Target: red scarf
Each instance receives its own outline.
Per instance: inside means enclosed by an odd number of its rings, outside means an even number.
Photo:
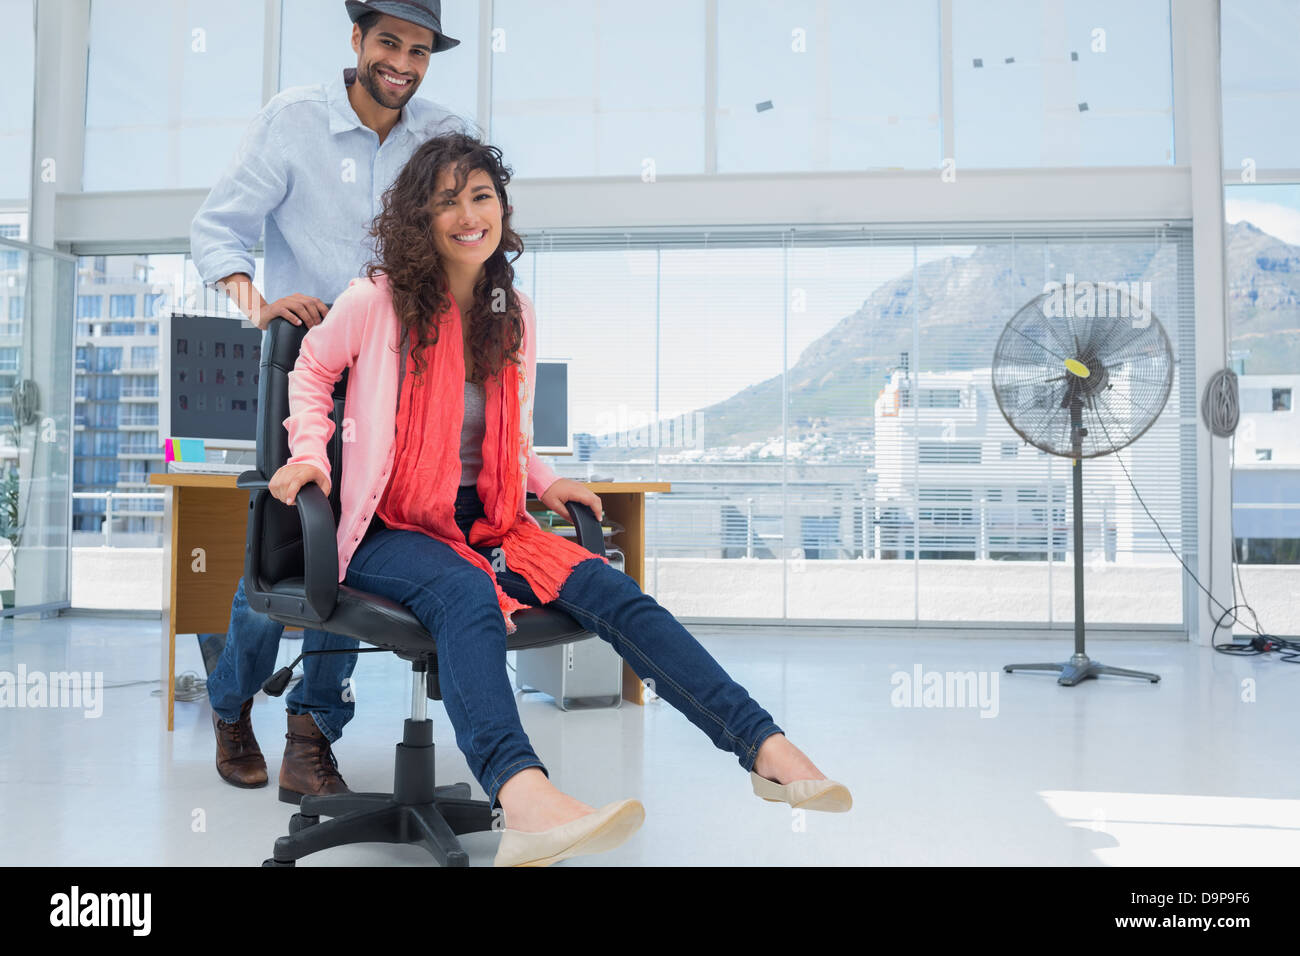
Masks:
[[[502,591],[489,561],[470,546],[502,547],[508,568],[522,575],[544,604],[555,600],[573,568],[583,560],[599,557],[571,540],[543,531],[525,507],[527,461],[531,455],[532,401],[522,367],[508,362],[485,383],[486,423],[477,491],[485,512],[470,528],[468,544],[455,521],[455,505],[461,473],[460,434],[463,425],[465,376],[462,319],[454,297],[450,309],[438,319],[443,322],[438,343],[422,352],[426,365],[423,377],[416,378],[414,355],[403,348],[405,371],[400,378],[393,468],[376,512],[388,527],[422,532],[452,547],[460,557],[478,566],[492,580],[509,634],[516,630],[511,614],[527,607]]]

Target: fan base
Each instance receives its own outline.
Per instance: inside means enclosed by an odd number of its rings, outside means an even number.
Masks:
[[[1105,675],[1134,677],[1145,679],[1153,683],[1159,682],[1160,677],[1155,674],[1122,668],[1107,666],[1090,659],[1084,654],[1076,654],[1066,663],[1034,663],[1006,665],[1003,671],[1010,673],[1016,670],[1043,671],[1056,671],[1061,673],[1057,683],[1064,686],[1073,686],[1084,680]]]

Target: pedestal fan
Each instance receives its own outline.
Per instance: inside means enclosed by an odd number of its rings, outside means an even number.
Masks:
[[[1131,676],[1159,682],[1159,675],[1103,665],[1088,658],[1085,652],[1083,549],[1082,460],[1112,453],[1137,440],[1160,415],[1171,389],[1174,360],[1170,340],[1147,304],[1132,303],[1121,286],[1075,282],[1063,299],[1059,290],[1042,293],[1020,309],[1003,330],[996,347],[991,368],[993,390],[1000,409],[1012,429],[1027,442],[1048,453],[1072,459],[1074,586],[1074,654],[1067,662],[1005,665],[1004,670],[1060,671],[1059,684],[1069,686],[1100,675]],[[1075,301],[1079,289],[1090,285],[1094,294]]]

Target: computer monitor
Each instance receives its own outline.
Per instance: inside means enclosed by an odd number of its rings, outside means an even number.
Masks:
[[[174,313],[160,317],[159,341],[165,345],[166,355],[159,364],[159,423],[165,439],[204,439],[205,449],[220,449],[238,452],[241,459],[255,460],[258,384],[263,332],[241,317],[228,317]]]
[[[540,454],[574,454],[570,410],[570,390],[568,384],[569,359],[538,359],[536,366],[536,377],[533,416],[533,450]]]

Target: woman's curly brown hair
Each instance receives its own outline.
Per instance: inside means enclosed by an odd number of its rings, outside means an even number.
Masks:
[[[462,131],[433,137],[418,147],[390,187],[382,194],[383,210],[374,220],[368,234],[375,239],[375,258],[365,265],[367,278],[381,272],[387,275],[395,311],[407,338],[414,343],[411,351],[418,376],[427,368],[421,352],[439,342],[439,326],[450,319],[451,295],[442,260],[434,244],[430,206],[441,171],[453,166],[456,193],[462,191],[471,172],[481,169],[491,177],[502,209],[501,234],[497,248],[483,265],[483,272],[473,291],[473,304],[462,320],[469,325],[469,347],[473,365],[473,380],[485,382],[508,362],[519,365],[524,331],[522,308],[514,288],[514,262],[523,252],[523,242],[510,226],[511,211],[506,190],[513,171],[503,164],[501,150]]]

